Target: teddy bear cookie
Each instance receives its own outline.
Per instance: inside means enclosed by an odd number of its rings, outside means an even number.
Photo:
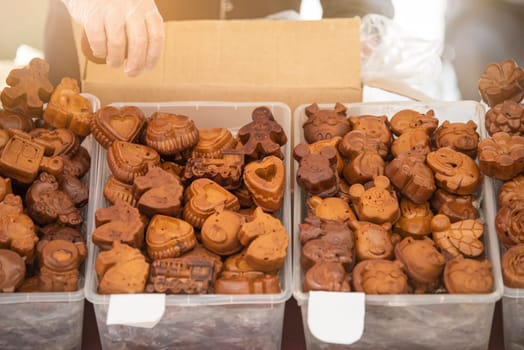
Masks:
[[[524,136],[524,106],[521,104],[512,100],[505,100],[504,102],[500,103],[488,110],[485,116],[485,124],[487,132],[491,136],[498,132],[505,132],[511,135],[519,135]]]
[[[433,215],[428,202],[425,202],[421,204],[417,204],[413,202],[406,197],[402,197],[400,201],[400,206],[401,216],[394,226],[394,231],[405,237],[406,236],[411,236],[415,238],[420,238],[429,235],[431,232],[431,222]]]
[[[169,113],[155,112],[150,117],[147,123],[145,135],[145,143],[150,147],[154,149],[161,155],[165,157],[179,155],[197,144],[199,136],[198,130],[193,120],[186,116]]]
[[[204,294],[213,292],[213,287],[217,277],[222,268],[222,263],[220,257],[197,245],[196,247],[187,253],[177,258],[168,258],[156,260],[152,262],[148,280],[145,290],[148,292],[153,292],[171,294]]]
[[[390,146],[392,141],[393,141],[392,134],[388,126],[387,116],[362,115],[360,116],[353,116],[348,118],[352,130],[362,130],[370,137],[378,139],[381,142],[388,147]]]
[[[160,166],[160,155],[153,149],[143,145],[120,141],[116,141],[112,143],[107,152],[107,160],[108,166],[111,171],[113,176],[118,180],[130,184],[132,184],[136,176],[143,176],[147,171],[149,167]]]
[[[90,134],[91,108],[89,101],[85,97],[81,96],[77,81],[73,78],[65,77],[61,81],[52,94],[49,102],[43,114],[44,121],[55,128],[65,128],[71,131],[80,137],[84,137]]]
[[[480,170],[486,175],[501,180],[508,180],[516,176],[524,170],[524,136],[520,136],[510,135],[504,132],[500,132],[494,134],[491,138],[487,138],[481,141],[478,146],[479,152],[478,157]]]
[[[329,146],[322,148],[318,154],[312,154],[307,144],[298,144],[294,149],[293,156],[300,163],[296,172],[296,178],[297,184],[309,194],[316,195],[323,197],[328,197],[334,195],[338,190],[338,178],[336,166],[337,159],[336,156],[336,149]]]
[[[218,255],[225,256],[239,252],[243,247],[239,238],[239,232],[244,221],[244,217],[234,211],[217,209],[215,213],[206,218],[201,228],[201,241],[205,248]]]
[[[216,182],[228,190],[233,190],[239,188],[242,184],[242,179],[244,164],[244,154],[240,151],[232,149],[225,149],[220,151],[221,157],[219,158],[208,158],[202,157],[190,158],[187,162],[184,168],[183,179],[185,182],[189,182],[197,178],[208,178]],[[280,158],[274,157],[277,158],[280,162]]]
[[[449,147],[458,152],[466,154],[474,159],[477,154],[477,149],[480,135],[476,131],[477,125],[474,121],[470,120],[466,123],[456,122],[453,123],[446,121],[433,133],[433,137],[436,148]]]
[[[314,103],[305,108],[305,113],[308,119],[303,125],[304,134],[305,140],[309,143],[313,143],[322,140],[326,140],[338,136],[342,137],[351,130],[346,115],[347,108],[343,105],[337,102],[332,110],[326,109],[320,109],[316,103]]]
[[[338,232],[327,232],[318,238],[308,240],[302,247],[300,259],[301,266],[306,270],[310,268],[315,264],[322,261],[333,261],[341,263],[347,271],[350,271],[354,261],[353,242],[351,241],[352,235],[344,237]]]
[[[342,264],[334,261],[322,261],[317,263],[307,270],[304,277],[303,288],[303,292],[316,291],[351,292],[350,281],[351,276],[344,268]]]
[[[352,210],[347,201],[341,198],[335,197],[331,197],[323,198],[316,196],[312,196],[307,199],[307,205],[308,209],[313,215],[318,217],[324,220],[330,220],[344,222],[356,220],[356,217]]]
[[[479,239],[483,235],[484,229],[480,220],[464,220],[452,223],[447,216],[440,214],[434,216],[431,222],[432,236],[435,243],[446,257],[453,258],[460,255],[468,257],[479,257],[484,251],[484,245]]]
[[[360,221],[353,221],[348,225],[353,229],[355,237],[355,252],[357,260],[360,261],[370,259],[391,259],[394,255],[394,248],[396,243],[399,239],[398,235],[393,235],[391,232],[391,224],[387,223],[379,225],[370,222]]]
[[[371,151],[377,153],[380,157],[384,159],[388,156],[389,148],[377,138],[370,136],[363,130],[353,130],[344,135],[344,136],[338,145],[338,149],[343,156],[352,161],[361,154],[367,151]]]
[[[280,147],[284,145],[287,141],[287,137],[283,128],[275,119],[268,107],[258,107],[252,111],[252,121],[239,129],[237,136],[241,144],[239,146],[243,153],[250,159],[260,159],[272,155],[283,159],[283,154]]]
[[[150,258],[155,259],[172,258],[177,257],[189,251],[195,247],[197,242],[193,227],[188,223],[180,219],[168,216],[160,215],[155,215],[150,221],[146,231],[145,240],[147,251]]]
[[[98,293],[103,294],[140,293],[144,292],[148,277],[149,271],[149,265],[146,261],[140,250],[132,247],[119,241],[114,241],[110,250],[100,252],[97,256],[95,265],[95,269],[98,279]]]
[[[107,106],[100,109],[93,114],[90,125],[92,134],[101,146],[108,149],[114,141],[134,142],[139,136],[146,122],[146,119],[141,109],[133,106],[125,106],[118,108],[111,106]]]
[[[6,80],[8,86],[3,89],[0,96],[4,109],[11,112],[33,118],[39,118],[42,116],[44,103],[48,102],[53,91],[53,87],[48,79],[49,65],[45,60],[38,58],[33,58],[28,65],[22,68],[11,70]]]
[[[341,175],[345,164],[344,160],[341,154],[338,150],[338,146],[343,138],[339,136],[336,136],[329,139],[320,140],[310,144],[308,144],[311,153],[320,153],[321,149],[327,146],[334,147],[337,151],[337,163],[336,168],[339,175]]]
[[[199,136],[198,141],[192,150],[191,157],[194,158],[223,158],[223,150],[236,148],[238,142],[227,128],[199,128],[198,130]]]
[[[500,103],[506,100],[512,100],[519,103],[524,97],[524,88],[519,84],[523,80],[524,73],[521,67],[519,67],[515,61],[510,58],[499,63],[497,62],[491,63],[486,66],[478,82],[478,88],[483,100],[491,107],[495,106]]]
[[[493,290],[494,280],[492,272],[492,265],[487,259],[479,260],[466,258],[459,256],[448,261],[445,266],[443,273],[443,279],[444,285],[448,292],[454,294],[472,294],[489,293]]]
[[[352,283],[355,291],[373,295],[396,294],[406,294],[409,292],[408,279],[403,269],[403,265],[398,261],[393,261],[381,259],[373,259],[359,262],[354,268],[352,272]]]
[[[478,211],[474,204],[474,197],[471,195],[455,195],[438,188],[433,195],[430,202],[432,207],[440,214],[446,215],[452,223],[463,220],[474,219],[479,217]]]
[[[414,129],[420,129],[424,131],[428,136],[432,134],[434,130],[438,127],[439,120],[435,116],[435,112],[431,109],[425,113],[421,113],[417,111],[409,109],[403,109],[394,114],[391,119],[389,123],[392,131],[395,135],[399,136]]]
[[[504,285],[511,288],[524,288],[524,244],[519,244],[513,246],[506,250],[502,256],[501,262]]]
[[[414,149],[418,149],[422,150],[424,154],[428,154],[431,150],[431,142],[429,137],[423,129],[419,128],[415,128],[407,131],[402,134],[392,142],[390,150],[394,158],[405,152],[410,151]]]
[[[437,186],[449,192],[460,195],[469,195],[476,192],[481,182],[481,175],[478,166],[472,158],[463,153],[454,150],[448,147],[444,147],[428,154],[426,159],[427,163],[434,173]]]
[[[377,176],[374,180],[374,186],[366,190],[364,186],[360,184],[355,184],[350,187],[350,195],[352,204],[358,218],[362,221],[367,221],[378,224],[387,223],[393,223],[397,221],[400,216],[400,212],[397,198],[395,192],[390,189],[390,180],[384,176]]]

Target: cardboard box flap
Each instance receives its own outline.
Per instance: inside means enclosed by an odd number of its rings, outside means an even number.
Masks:
[[[162,58],[155,68],[135,78],[126,77],[122,69],[114,69],[87,61],[81,66],[84,90],[97,94],[105,104],[110,101],[96,90],[103,85],[107,88],[117,85],[121,89],[148,87],[158,91],[181,88],[202,87],[206,90],[218,90],[213,99],[230,99],[235,96],[215,96],[222,90],[256,91],[277,88],[283,90],[301,90],[309,88],[332,89],[343,89],[351,96],[342,101],[361,100],[359,18],[313,21],[233,20],[170,21],[165,23],[166,41]],[[158,95],[150,93],[142,96],[142,100],[156,100]],[[206,99],[206,95],[198,94],[190,100]],[[287,101],[274,94],[272,100]],[[133,96],[132,92],[122,92],[127,96]]]

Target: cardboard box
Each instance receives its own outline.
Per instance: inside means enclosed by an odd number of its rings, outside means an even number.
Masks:
[[[118,101],[139,102],[204,100],[209,101],[281,101],[288,104],[292,109],[301,104],[312,101],[325,101],[329,102],[344,101],[353,102],[362,100],[362,90],[360,74],[360,44],[359,37],[360,19],[353,18],[315,21],[232,20],[172,21],[165,23],[166,40],[163,55],[155,68],[135,78],[126,77],[122,68],[114,69],[88,61],[82,53],[80,47],[81,29],[75,27],[80,63],[82,90],[98,96],[103,105]]]

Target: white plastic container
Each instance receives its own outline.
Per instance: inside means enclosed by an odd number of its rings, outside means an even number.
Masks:
[[[293,263],[294,283],[294,296],[301,308],[307,349],[452,349],[488,349],[489,340],[495,303],[502,295],[502,283],[499,256],[495,232],[489,224],[485,229],[484,240],[487,257],[493,266],[494,290],[488,294],[455,295],[451,294],[399,295],[365,295],[365,303],[364,330],[361,338],[354,343],[344,342],[344,332],[350,332],[358,326],[359,320],[350,312],[332,319],[331,315],[317,322],[313,319],[308,323],[308,311],[328,308],[329,298],[314,298],[318,305],[310,305],[310,293],[302,292],[304,272],[300,264],[301,245],[298,238],[299,230],[298,225],[302,222],[306,212],[304,194],[295,181],[294,206],[294,259]],[[404,109],[413,109],[423,113],[432,108],[439,120],[460,121],[474,120],[478,125],[484,109],[479,103],[471,101],[462,102],[437,102],[429,104],[412,102],[370,103],[347,104],[348,116],[356,116],[366,114],[387,116],[388,120],[398,111]],[[305,142],[302,125],[307,119],[305,112],[306,104],[297,108],[294,113],[294,139],[296,144]],[[480,209],[486,220],[490,220],[488,214],[493,215],[494,203],[490,200],[482,200]],[[485,181],[483,185],[483,193],[486,199],[493,198],[493,188],[490,181]],[[352,293],[327,293],[333,296],[347,295],[349,301]],[[323,104],[320,108],[333,108],[333,104]],[[321,340],[316,336],[327,339],[331,341]]]
[[[86,297],[94,306],[102,347],[107,350],[132,349],[279,349],[281,343],[285,303],[291,296],[291,240],[285,264],[280,273],[281,294],[266,295],[165,295],[165,310],[158,323],[151,328],[141,328],[129,325],[107,325],[108,310],[113,307],[120,296],[97,294],[98,281],[93,267],[98,250],[91,242],[86,285]],[[175,102],[171,103],[117,103],[112,105],[117,107],[132,105],[141,108],[146,116],[158,111],[182,114],[191,118],[199,128],[210,127],[225,127],[235,132],[242,126],[252,121],[251,113],[256,107],[267,106],[272,112],[277,122],[283,127],[288,138],[288,142],[283,148],[286,170],[286,188],[280,217],[289,235],[291,235],[290,166],[291,132],[291,113],[289,107],[284,104],[271,102],[249,103],[203,102]],[[98,145],[98,190],[94,193],[95,209],[109,205],[102,193],[106,180],[110,174],[106,159],[106,150]],[[154,304],[152,298],[159,294],[138,294],[139,298],[144,297],[141,302]],[[133,309],[134,305],[130,303],[129,309]]]
[[[0,349],[4,350],[39,349],[68,350],[81,349],[84,305],[84,281],[83,276],[79,283],[79,288],[76,292],[51,293],[0,293],[0,345]],[[96,187],[96,177],[89,175],[95,173],[93,158],[93,146],[96,141],[89,135],[82,144],[89,152],[92,157],[91,169],[82,181],[88,182],[90,190]],[[91,198],[89,203],[82,213],[84,218],[82,229],[84,237],[89,230],[87,218],[91,216]],[[99,99],[90,94],[82,94],[91,104],[93,111],[99,110],[100,105]]]

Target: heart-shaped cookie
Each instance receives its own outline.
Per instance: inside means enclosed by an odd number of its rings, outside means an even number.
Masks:
[[[275,156],[268,156],[259,161],[249,162],[245,167],[243,176],[245,185],[251,194],[256,205],[262,208],[266,211],[273,212],[277,210],[281,207],[284,193],[285,175],[285,167],[281,159]]]
[[[145,123],[145,117],[143,113],[139,108],[132,106],[126,106],[119,108],[108,106],[97,111],[91,120],[91,130],[96,140],[106,149],[110,147],[113,142],[118,140],[121,141],[133,142],[139,135]]]
[[[205,219],[214,213],[216,208],[222,207],[229,210],[236,211],[240,209],[238,198],[217,183],[209,179],[204,178],[193,181],[191,184],[186,190],[185,196],[186,202],[183,213],[183,218],[192,225],[197,228],[201,228]]]
[[[120,141],[114,141],[108,150],[107,155],[107,159],[108,165],[113,175],[118,180],[130,184],[132,184],[135,177],[143,175],[147,172],[148,168],[152,166],[160,166],[160,155],[153,149],[143,145]]]
[[[186,116],[168,113],[156,112],[151,115],[145,133],[145,140],[147,145],[153,148],[163,155],[170,156],[178,154],[192,147],[198,142],[199,136],[198,130],[193,120]]]
[[[149,224],[146,234],[146,238],[147,252],[152,259],[175,258],[194,248],[197,243],[193,227],[185,221],[177,218],[161,215],[157,215],[152,218]]]

